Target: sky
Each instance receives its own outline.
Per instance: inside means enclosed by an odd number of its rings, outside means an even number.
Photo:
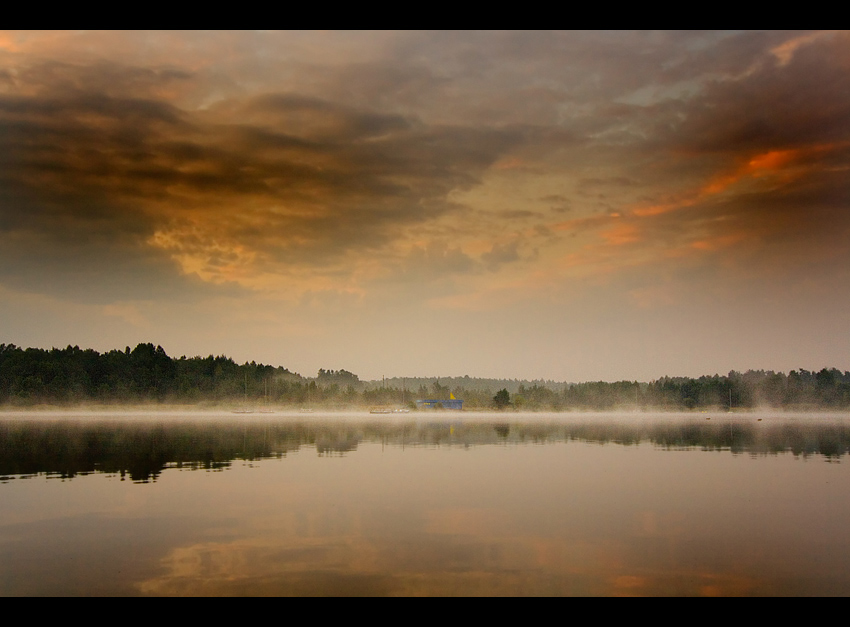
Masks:
[[[368,380],[388,376],[470,376],[573,381],[636,379],[726,373],[731,370],[850,369],[850,33],[833,31],[613,32],[0,32],[0,343],[46,348],[74,345],[103,351],[152,341],[173,357],[217,354],[285,367],[310,377],[320,368],[349,370]]]

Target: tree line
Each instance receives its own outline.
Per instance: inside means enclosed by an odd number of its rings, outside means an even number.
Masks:
[[[114,350],[103,353],[70,345],[63,349],[20,348],[12,344],[0,344],[0,404],[13,405],[147,402],[189,404],[245,402],[308,406],[341,407],[397,405],[413,407],[414,399],[451,397],[463,399],[465,409],[496,409],[538,411],[664,409],[668,410],[760,408],[809,409],[817,408],[850,409],[850,372],[824,367],[821,371],[793,370],[788,373],[759,370],[698,377],[664,377],[647,383],[634,381],[567,383],[548,381],[513,381],[459,377],[444,379],[391,379],[380,381],[363,381],[354,373],[344,370],[320,369],[315,378],[304,377],[283,367],[248,362],[240,364],[225,356],[170,358],[162,347],[143,342],[134,349]]]

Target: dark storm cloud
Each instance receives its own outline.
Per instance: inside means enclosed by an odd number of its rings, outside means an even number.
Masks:
[[[148,97],[155,93],[161,93],[165,90],[185,85],[195,77],[194,73],[178,67],[142,67],[105,61],[101,60],[87,65],[78,64],[74,65],[58,61],[37,62],[20,68],[15,74],[15,84],[30,93],[63,94],[70,96],[74,94],[96,94],[124,98]]]
[[[701,188],[685,193],[678,209],[675,200],[653,221],[658,233],[692,231],[717,238],[742,236],[744,247],[751,245],[769,246],[773,242],[784,242],[786,255],[804,255],[827,245],[837,249],[847,249],[833,236],[850,232],[850,218],[847,177],[850,166],[850,51],[850,38],[844,34],[819,39],[799,48],[786,63],[771,55],[744,76],[733,80],[710,82],[700,94],[676,105],[681,122],[666,128],[655,126],[655,168],[661,176],[669,176],[679,168],[691,168],[692,172],[703,173]]]
[[[314,136],[327,136],[329,140],[336,142],[348,140],[360,141],[390,133],[407,131],[412,127],[411,121],[400,115],[374,113],[366,111],[361,111],[322,99],[295,94],[266,94],[255,98],[242,109],[243,115],[239,118],[250,121],[252,114],[286,126],[292,126],[294,116],[298,119],[300,130]]]
[[[444,200],[449,191],[474,186],[481,172],[525,137],[523,129],[427,125],[411,117],[360,110],[317,98],[285,93],[265,94],[210,110],[189,113],[156,97],[161,87],[192,78],[189,73],[176,70],[147,71],[108,64],[79,68],[54,63],[19,75],[15,93],[0,93],[1,237],[32,235],[34,243],[72,239],[85,240],[95,249],[99,241],[110,241],[110,246],[137,250],[157,232],[167,232],[169,252],[205,257],[212,268],[228,255],[222,245],[248,247],[264,258],[297,263],[324,263],[354,249],[379,247],[404,229],[441,215],[449,206]]]
[[[815,142],[833,142],[837,139],[850,137],[850,59],[846,36],[811,44],[800,49],[785,66],[773,59],[742,80],[711,83],[701,97],[695,99],[686,111],[687,117],[670,140],[681,149],[703,152],[777,149]]]
[[[0,175],[0,283],[21,292],[46,293],[73,301],[105,304],[117,299],[186,301],[205,294],[236,294],[242,291],[236,284],[221,285],[215,288],[192,276],[182,276],[177,264],[148,245],[146,241],[152,227],[150,220],[139,211],[121,211],[113,205],[103,204],[96,198],[75,198],[55,193],[33,198],[31,194],[20,192],[20,186]]]
[[[313,55],[293,54],[306,40],[302,35],[226,34],[230,52],[206,66],[194,63],[145,67],[138,56],[134,62],[33,62],[0,73],[0,237],[39,242],[91,241],[93,250],[122,249],[180,257],[224,281],[231,265],[245,263],[337,270],[352,255],[376,255],[400,241],[420,246],[432,236],[417,231],[462,206],[448,200],[452,192],[475,189],[484,176],[535,175],[570,181],[548,188],[590,194],[595,203],[541,190],[539,199],[552,213],[576,213],[578,221],[592,209],[628,213],[636,199],[668,204],[622,242],[655,242],[667,237],[667,223],[703,231],[766,223],[770,212],[808,211],[820,229],[841,218],[830,211],[840,194],[850,117],[846,34],[788,45],[810,33],[635,32],[607,33],[512,32],[508,33],[417,33],[332,37],[313,46]],[[506,227],[521,229],[540,207],[524,207],[511,197],[509,209],[470,214],[479,232],[464,234],[485,240]],[[775,151],[786,151],[783,168],[745,171],[746,164]],[[358,39],[371,46],[369,54],[339,54]],[[490,268],[517,252],[492,248]],[[472,268],[459,255],[444,268],[462,273]],[[767,193],[802,203],[796,210],[787,202],[760,202]],[[213,38],[195,34],[193,45],[215,49]],[[724,190],[706,198],[700,189],[713,185]],[[710,228],[711,210],[725,218]],[[442,257],[427,261],[442,269]],[[551,231],[538,225],[541,238]]]

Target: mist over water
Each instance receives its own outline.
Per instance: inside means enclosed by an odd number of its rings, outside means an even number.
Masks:
[[[850,506],[845,498],[850,480],[845,460],[850,447],[850,423],[841,414],[486,414],[418,413],[377,418],[368,414],[263,415],[21,412],[0,415],[0,595],[72,594],[339,595],[343,594],[704,595],[849,594],[850,586]]]

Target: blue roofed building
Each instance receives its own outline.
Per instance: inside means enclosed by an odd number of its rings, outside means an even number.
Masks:
[[[418,409],[438,409],[459,410],[463,410],[463,400],[454,398],[452,394],[452,398],[448,399],[432,399],[416,400],[416,405]]]

